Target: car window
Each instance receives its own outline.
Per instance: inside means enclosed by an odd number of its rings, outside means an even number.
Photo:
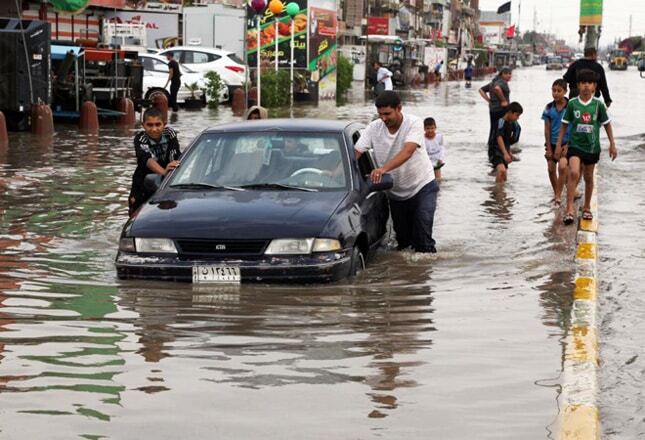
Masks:
[[[190,51],[187,51],[183,53],[185,56],[182,62],[188,64],[202,64],[214,61],[220,58],[218,55],[210,54],[210,53]]]
[[[372,170],[376,168],[376,163],[373,156],[373,152],[371,150],[367,150],[364,154],[362,154],[358,161],[359,169],[362,177],[365,181],[370,174]],[[359,139],[364,129],[359,129],[354,132],[351,136],[352,141],[354,146]]]
[[[153,59],[152,60],[152,70],[158,72],[163,72],[167,73],[169,71],[167,63],[165,63],[159,60]]]
[[[244,64],[246,63],[235,54],[234,53],[230,53],[226,55],[228,56],[227,57],[237,64]]]
[[[152,59],[148,57],[140,57],[140,60],[143,66],[144,70],[150,71],[153,70],[153,59]]]
[[[346,155],[340,136],[332,133],[317,134],[252,132],[248,133],[206,134],[191,148],[172,178],[171,185],[177,184],[198,183],[220,186],[247,186],[272,184],[296,186],[320,190],[338,190],[347,186],[349,169]]]

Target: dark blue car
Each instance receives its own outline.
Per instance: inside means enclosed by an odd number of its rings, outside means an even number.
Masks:
[[[393,186],[390,178],[377,185],[372,184],[368,175],[375,165],[370,154],[355,159],[354,144],[364,126],[354,121],[289,120],[267,120],[226,124],[202,132],[184,152],[180,166],[162,182],[149,175],[145,184],[157,191],[124,226],[120,240],[116,266],[119,278],[148,278],[191,281],[197,283],[255,281],[325,282],[351,276],[361,269],[385,235],[389,209],[385,190]]]

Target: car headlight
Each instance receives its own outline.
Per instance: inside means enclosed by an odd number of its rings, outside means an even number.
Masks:
[[[308,239],[275,239],[271,241],[265,252],[266,255],[295,255],[310,254],[314,240],[312,237]]]
[[[171,239],[159,238],[135,238],[135,244],[136,252],[140,253],[171,254],[177,254],[177,250],[175,244]]]
[[[334,252],[342,249],[340,242],[334,239],[309,238],[305,239],[273,239],[265,252],[266,255],[304,255],[319,252]]]
[[[339,251],[342,249],[341,245],[339,241],[335,239],[326,239],[318,238],[314,240],[312,252],[332,252]]]

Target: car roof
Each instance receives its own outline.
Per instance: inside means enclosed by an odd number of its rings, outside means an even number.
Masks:
[[[236,132],[263,131],[278,131],[291,132],[295,131],[306,132],[342,132],[345,128],[354,123],[354,121],[340,120],[308,119],[309,118],[289,119],[270,119],[225,123],[205,130],[204,133]]]
[[[161,52],[162,54],[169,51],[179,50],[205,52],[220,55],[227,55],[232,54],[235,52],[222,49],[213,48],[209,47],[197,46],[173,46],[165,49]]]

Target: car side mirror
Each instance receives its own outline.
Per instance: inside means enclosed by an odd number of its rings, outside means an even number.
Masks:
[[[157,174],[152,173],[146,175],[144,181],[144,189],[149,193],[154,193],[161,185],[163,177]]]
[[[639,62],[638,69],[640,73],[641,71],[641,76],[643,76],[643,72],[645,72],[645,59],[643,59]]]
[[[367,179],[367,183],[368,189],[370,193],[375,192],[388,190],[392,188],[394,183],[392,175],[386,173],[381,176],[381,181],[378,183],[373,183],[368,175]]]

